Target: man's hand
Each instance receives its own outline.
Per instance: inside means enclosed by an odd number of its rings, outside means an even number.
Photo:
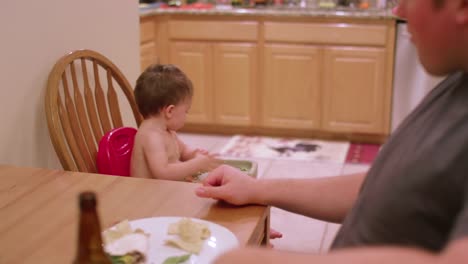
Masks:
[[[216,169],[209,173],[207,177],[203,182],[203,186],[196,189],[196,195],[200,197],[213,198],[213,199],[222,200],[235,205],[240,205],[252,203],[255,203],[256,191],[254,187],[256,183],[256,180],[250,176],[233,167],[226,165],[221,165]]]

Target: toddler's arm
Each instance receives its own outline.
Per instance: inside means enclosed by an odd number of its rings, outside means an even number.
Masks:
[[[177,136],[177,138],[176,136],[179,145],[179,149],[181,154],[180,160],[183,161],[187,161],[192,159],[195,158],[196,154],[199,153],[207,155],[210,153],[207,150],[198,148],[193,148],[186,144]]]
[[[161,137],[145,137],[144,152],[145,158],[153,177],[158,179],[175,180],[183,180],[187,177],[194,175],[200,172],[209,171],[215,168],[222,163],[213,156],[215,155],[205,155],[194,151],[194,157],[186,161],[170,163],[168,159],[168,154],[166,151],[164,141]]]

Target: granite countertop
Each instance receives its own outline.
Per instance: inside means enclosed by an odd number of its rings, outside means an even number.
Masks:
[[[315,17],[338,18],[352,18],[375,19],[398,19],[392,13],[391,9],[369,9],[365,10],[345,8],[311,8],[289,7],[286,6],[278,7],[246,8],[220,7],[216,7],[209,9],[198,9],[164,8],[159,8],[155,6],[148,5],[140,7],[140,16],[143,17],[153,15],[178,14],[203,15],[244,16],[264,16],[287,17]]]

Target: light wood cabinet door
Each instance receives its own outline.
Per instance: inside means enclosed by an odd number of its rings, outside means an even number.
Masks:
[[[385,66],[385,52],[383,48],[361,47],[329,47],[325,49],[323,100],[324,104],[322,122],[322,128],[327,131],[338,132],[369,133],[383,134],[386,132],[385,115],[390,114],[385,112],[385,104],[389,103],[389,98],[385,98]]]
[[[214,102],[214,116],[216,124],[243,126],[251,126],[255,106],[255,92],[257,89],[257,48],[255,44],[245,43],[218,43],[213,45],[214,57]]]
[[[263,66],[264,68],[262,98],[263,109],[261,122],[263,127],[306,129],[317,129],[320,125],[320,111],[321,105],[320,98],[321,96],[320,91],[321,79],[320,75],[321,51],[318,47],[309,45],[289,45],[269,44],[265,45]]]
[[[156,44],[153,42],[146,42],[148,43],[141,44],[140,47],[140,57],[141,71],[143,71],[150,65],[158,62],[158,59],[156,53]]]
[[[187,116],[187,123],[199,124],[214,123],[213,107],[212,70],[212,55],[211,46],[209,43],[201,42],[177,42],[175,41],[170,43],[170,54],[169,63],[176,65],[190,78],[193,84],[194,94],[191,108]]]
[[[156,24],[153,18],[144,18],[140,20],[140,63],[141,71],[143,71],[150,65],[157,62],[158,58],[157,59],[156,42]]]

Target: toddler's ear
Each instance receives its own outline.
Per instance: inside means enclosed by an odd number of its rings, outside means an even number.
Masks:
[[[173,111],[175,106],[173,105],[168,105],[170,106],[166,106],[163,110],[165,117],[170,118],[172,117]]]

